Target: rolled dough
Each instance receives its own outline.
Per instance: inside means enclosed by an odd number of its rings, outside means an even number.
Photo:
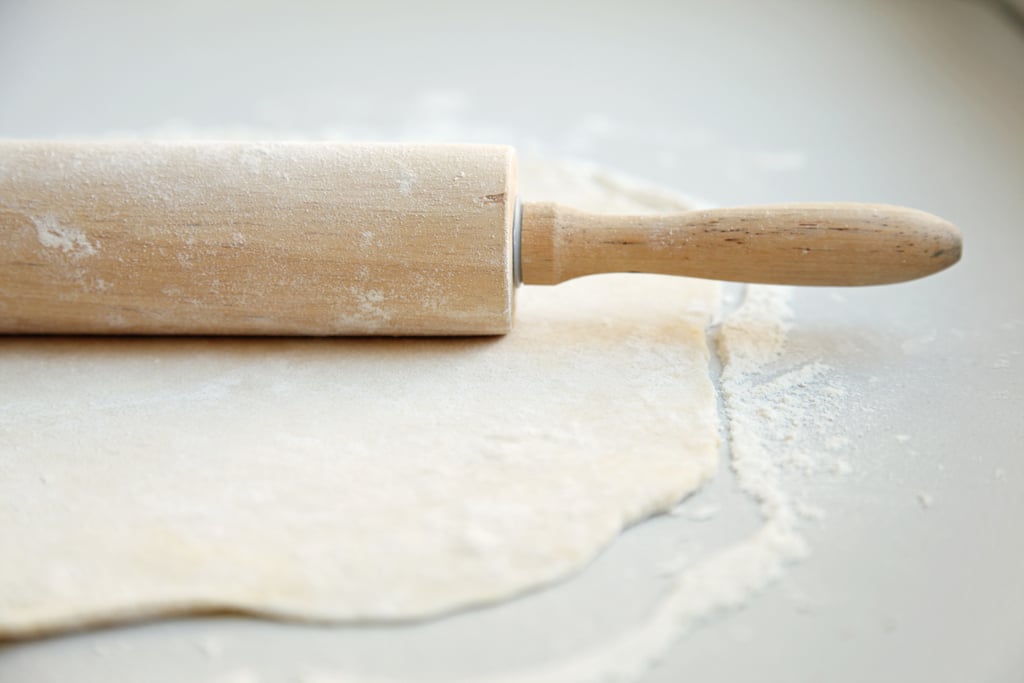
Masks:
[[[495,601],[567,576],[584,565],[626,525],[669,508],[708,478],[715,468],[719,434],[704,329],[718,306],[716,283],[653,276],[611,275],[519,291],[515,331],[502,339],[185,339],[3,338],[0,348],[0,637],[21,637],[94,623],[198,611],[228,610],[306,620],[395,620],[427,616],[464,606]],[[685,208],[681,199],[628,184],[586,167],[523,164],[524,197],[567,201],[594,210],[652,211]]]

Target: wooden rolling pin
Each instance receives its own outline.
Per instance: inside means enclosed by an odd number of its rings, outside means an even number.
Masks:
[[[952,224],[926,213],[896,206],[829,203],[698,210],[663,216],[612,216],[588,214],[556,205],[517,202],[515,153],[507,146],[315,143],[0,142],[0,333],[320,335],[466,335],[507,333],[512,326],[515,288],[520,283],[549,285],[592,273],[635,271],[738,281],[803,285],[870,285],[918,278],[950,266],[960,258],[960,234]]]

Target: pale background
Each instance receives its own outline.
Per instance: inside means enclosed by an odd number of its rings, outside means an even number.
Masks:
[[[834,199],[890,202],[916,206],[950,218],[965,230],[965,260],[948,274],[898,287],[852,291],[810,290],[798,293],[796,343],[819,345],[859,399],[841,415],[855,438],[846,456],[855,473],[843,479],[808,479],[800,486],[828,514],[808,532],[814,555],[738,612],[720,615],[677,643],[647,681],[1024,681],[1024,268],[1024,24],[992,2],[930,1],[536,2],[204,2],[5,1],[0,4],[0,137],[104,136],[118,131],[245,128],[349,137],[461,139],[512,143],[532,153],[589,160],[723,204]],[[399,674],[437,681],[541,663],[601,642],[639,622],[663,589],[654,568],[681,536],[709,549],[741,536],[757,523],[724,471],[704,497],[727,504],[711,525],[667,517],[636,527],[577,578],[507,605],[462,614],[432,624],[370,628],[311,628],[242,620],[186,620],[102,631],[0,648],[0,681],[305,681],[318,672]]]

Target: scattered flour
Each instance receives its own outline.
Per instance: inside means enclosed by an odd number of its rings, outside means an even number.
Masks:
[[[213,659],[220,657],[224,653],[225,647],[222,640],[216,636],[208,634],[194,641],[195,647],[204,655],[208,658]]]
[[[787,475],[839,471],[834,453],[849,439],[829,433],[830,414],[843,393],[834,383],[832,369],[816,361],[780,371],[792,314],[789,288],[750,286],[743,305],[722,323],[717,334],[718,353],[724,364],[720,379],[731,446],[731,466],[742,491],[756,502],[764,522],[751,536],[715,552],[695,558],[680,556],[659,568],[670,577],[669,591],[643,623],[596,648],[545,666],[472,679],[484,683],[591,683],[637,680],[654,667],[678,639],[707,618],[743,607],[755,595],[780,578],[786,567],[807,557],[811,549],[801,530],[804,523],[823,521],[826,511],[795,496],[786,485]],[[336,673],[318,672],[300,680],[312,683],[406,683],[405,679]],[[694,521],[708,520],[718,512],[718,505],[708,504],[695,509],[687,516]],[[807,444],[817,438],[831,445],[814,451]]]
[[[794,497],[785,484],[786,474],[821,472],[845,473],[850,467],[830,453],[848,443],[848,437],[832,434],[831,415],[844,392],[834,384],[832,369],[816,361],[781,371],[776,367],[782,359],[792,315],[789,288],[750,286],[742,306],[721,324],[717,337],[718,352],[723,364],[720,382],[731,446],[731,465],[741,489],[758,504],[764,523],[752,536],[692,563],[678,562],[669,593],[644,624],[596,650],[548,667],[485,679],[487,683],[533,683],[621,681],[637,680],[656,664],[676,640],[704,619],[740,607],[781,576],[786,566],[806,558],[811,550],[801,531],[803,521],[819,522],[826,516],[823,509]],[[710,518],[718,510],[702,506],[691,513],[690,519]],[[832,448],[809,449],[814,437],[822,437]]]
[[[720,512],[721,506],[717,504],[706,504],[693,509],[688,516],[690,520],[699,522],[708,521],[715,517]]]
[[[89,240],[81,230],[69,226],[63,225],[51,214],[32,218],[40,244],[47,248],[58,249],[72,257],[80,257],[93,255],[97,253],[97,246]]]

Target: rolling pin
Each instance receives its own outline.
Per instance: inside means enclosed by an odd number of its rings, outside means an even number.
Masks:
[[[921,211],[886,205],[822,203],[697,210],[672,215],[618,216],[589,214],[559,205],[518,201],[514,150],[506,146],[324,143],[213,143],[0,141],[0,333],[267,335],[495,335],[511,330],[517,284],[553,285],[572,278],[606,272],[644,272],[748,282],[806,285],[874,285],[918,278],[946,268],[960,259],[960,234],[952,224]]]

